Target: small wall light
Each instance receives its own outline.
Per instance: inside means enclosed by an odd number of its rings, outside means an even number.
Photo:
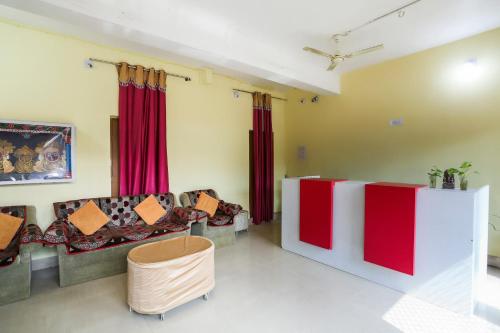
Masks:
[[[84,67],[87,68],[92,69],[94,66],[94,64],[92,60],[90,59],[85,59],[84,62]]]
[[[459,81],[463,82],[467,82],[474,81],[479,77],[481,72],[480,67],[477,61],[477,59],[473,58],[469,59],[459,66],[456,77]]]

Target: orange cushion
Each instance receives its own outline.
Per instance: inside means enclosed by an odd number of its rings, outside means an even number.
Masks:
[[[68,216],[68,220],[80,230],[83,234],[88,236],[93,234],[102,227],[109,221],[109,217],[101,211],[94,201],[90,200],[83,206],[74,213]]]
[[[19,229],[23,222],[22,218],[15,217],[8,214],[0,213],[0,250],[6,249],[14,237],[16,233]]]
[[[203,192],[201,192],[197,202],[195,206],[195,209],[201,210],[206,212],[212,217],[213,217],[216,211],[218,206],[219,200],[216,199]]]
[[[167,213],[165,209],[160,205],[154,195],[150,195],[138,205],[134,209],[141,218],[149,225],[153,225],[162,217]]]

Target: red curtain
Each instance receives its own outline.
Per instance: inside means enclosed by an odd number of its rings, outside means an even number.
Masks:
[[[274,148],[272,122],[272,102],[271,95],[254,92],[253,97],[253,173],[252,211],[253,223],[259,224],[263,221],[270,221],[273,219],[274,199]]]
[[[132,195],[168,192],[169,188],[166,142],[166,72],[152,69],[145,69],[140,66],[132,67],[125,63],[118,65],[119,77],[119,143],[120,165],[120,195]]]

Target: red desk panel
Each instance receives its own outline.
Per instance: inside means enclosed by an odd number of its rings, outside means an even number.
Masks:
[[[410,275],[414,275],[415,236],[416,206],[417,190],[425,185],[390,183],[380,182],[365,185],[365,218],[364,241],[364,260],[388,268]]]
[[[322,179],[316,178],[312,179],[300,179],[300,217],[299,240],[326,249],[332,249],[333,243],[333,208],[334,189],[335,183],[343,180]]]

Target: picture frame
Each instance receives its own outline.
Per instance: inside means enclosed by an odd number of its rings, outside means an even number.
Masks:
[[[0,186],[6,185],[29,184],[60,183],[73,182],[75,178],[75,128],[72,124],[29,121],[5,120],[0,119]]]

